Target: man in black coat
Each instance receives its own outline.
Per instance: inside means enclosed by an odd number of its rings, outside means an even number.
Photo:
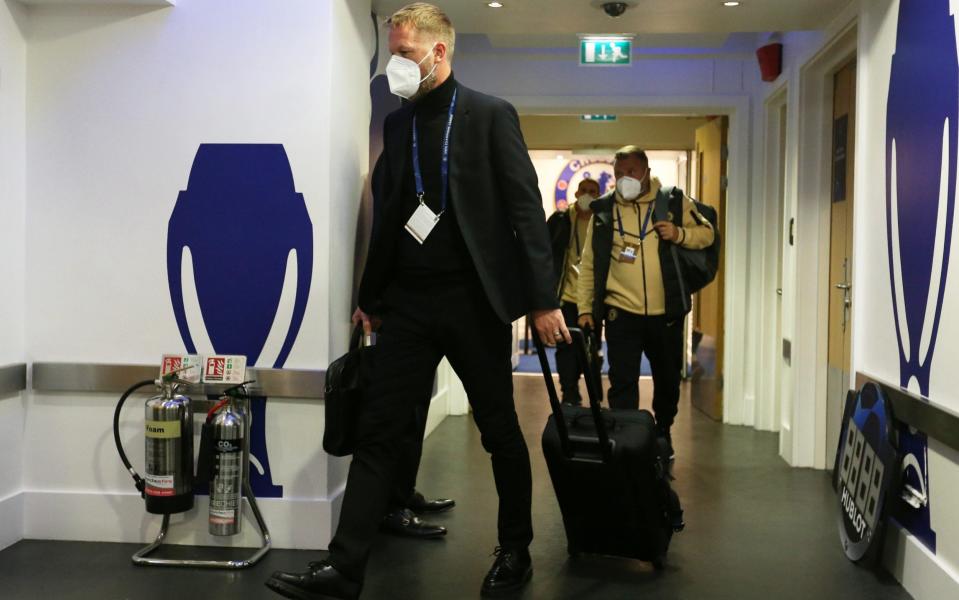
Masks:
[[[521,133],[516,110],[505,101],[474,91],[454,81],[450,64],[456,37],[448,17],[435,6],[417,2],[398,11],[390,20],[391,63],[387,70],[393,92],[412,100],[385,120],[381,184],[374,189],[377,216],[354,319],[370,329],[374,320],[381,320],[376,365],[367,402],[358,424],[357,439],[338,526],[327,560],[312,563],[305,573],[276,572],[266,585],[289,598],[358,598],[369,552],[387,503],[405,432],[414,415],[413,406],[429,402],[436,366],[445,355],[465,386],[484,447],[490,454],[499,500],[497,556],[482,585],[484,595],[523,588],[533,573],[528,548],[533,536],[531,513],[532,481],[528,452],[515,411],[512,394],[511,322],[529,311],[538,335],[548,345],[571,340],[558,305],[549,239],[535,173]]]

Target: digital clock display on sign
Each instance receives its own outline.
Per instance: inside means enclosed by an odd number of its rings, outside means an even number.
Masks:
[[[858,561],[867,555],[877,541],[884,517],[884,505],[896,469],[897,455],[891,439],[892,431],[892,420],[889,403],[875,384],[866,384],[860,392],[852,398],[846,410],[843,433],[840,439],[841,449],[836,467],[836,490],[839,498],[840,518],[839,528],[844,551],[851,560]]]

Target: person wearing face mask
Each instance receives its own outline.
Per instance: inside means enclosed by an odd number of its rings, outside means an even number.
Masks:
[[[684,316],[690,311],[691,300],[678,263],[669,245],[677,245],[692,250],[704,249],[713,243],[714,233],[709,222],[698,213],[692,200],[677,189],[665,190],[657,178],[652,177],[646,153],[637,146],[627,146],[616,152],[614,167],[617,189],[592,204],[593,216],[585,245],[578,283],[579,325],[592,327],[597,323],[605,327],[610,386],[607,398],[612,409],[637,409],[639,405],[639,379],[642,355],[646,354],[651,366],[654,387],[653,410],[660,433],[667,441],[670,460],[673,456],[670,428],[677,413],[682,365]]]
[[[564,211],[557,210],[547,221],[552,243],[554,267],[558,283],[557,293],[565,321],[568,327],[576,327],[578,314],[577,302],[577,284],[583,250],[588,231],[588,224],[592,214],[590,204],[600,197],[600,187],[598,181],[585,177],[578,185],[575,195],[575,201]],[[563,403],[578,407],[582,402],[579,386],[579,379],[582,372],[571,346],[559,345],[556,351],[556,365],[559,376]]]
[[[367,562],[403,453],[403,440],[415,414],[413,407],[429,405],[437,365],[445,356],[464,385],[484,447],[490,454],[499,499],[497,556],[482,583],[481,594],[500,594],[523,588],[533,574],[529,548],[532,538],[532,478],[528,451],[514,407],[512,384],[512,321],[528,313],[542,342],[572,341],[558,305],[549,237],[536,175],[524,141],[515,109],[508,102],[471,90],[454,79],[451,66],[456,36],[451,21],[438,7],[419,2],[400,9],[390,19],[389,47],[393,56],[386,72],[393,92],[410,101],[385,119],[384,150],[375,169],[381,174],[374,188],[374,228],[353,319],[368,331],[378,322],[377,352],[355,435],[355,449],[343,498],[340,519],[326,559],[310,563],[306,572],[275,572],[266,585],[289,598],[359,598]],[[396,598],[411,594],[398,588]]]

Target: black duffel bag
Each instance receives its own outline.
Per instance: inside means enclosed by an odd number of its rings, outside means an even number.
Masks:
[[[677,258],[682,271],[682,276],[689,294],[696,293],[714,280],[720,267],[721,234],[718,225],[718,215],[716,209],[711,206],[691,198],[695,209],[691,217],[701,225],[710,225],[714,233],[714,241],[705,248],[696,250],[690,249],[674,244],[670,250]],[[657,220],[668,220],[670,199],[682,206],[684,193],[676,187],[665,187],[660,189],[656,202]],[[681,227],[684,215],[679,214],[673,220],[674,224]]]
[[[374,346],[365,346],[362,326],[357,326],[352,333],[348,352],[331,363],[326,373],[324,402],[325,406],[325,428],[323,438],[323,448],[329,454],[335,456],[348,456],[354,452],[357,421],[362,407],[366,383]]]

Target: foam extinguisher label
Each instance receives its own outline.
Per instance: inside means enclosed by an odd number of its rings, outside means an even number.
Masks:
[[[152,496],[171,496],[175,495],[174,475],[155,475],[148,473],[145,476],[146,484],[145,493]]]
[[[157,421],[147,420],[145,423],[145,435],[147,438],[160,439],[169,439],[181,437],[181,424],[179,420],[173,421]]]

